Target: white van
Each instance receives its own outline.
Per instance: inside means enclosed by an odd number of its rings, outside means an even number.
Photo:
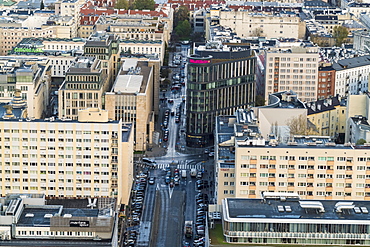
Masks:
[[[187,176],[186,170],[182,170],[181,173],[183,178],[186,178]]]

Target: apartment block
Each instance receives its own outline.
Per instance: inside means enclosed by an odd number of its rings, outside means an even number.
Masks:
[[[77,119],[79,110],[87,108],[103,108],[103,95],[109,88],[109,84],[107,76],[102,68],[102,63],[100,60],[93,57],[79,57],[77,61],[68,69],[65,79],[58,92],[59,95],[58,100],[58,108],[59,118],[64,118],[76,120]]]
[[[247,10],[243,11],[239,11],[236,9],[228,10],[220,10],[219,15],[219,22],[221,26],[230,27],[240,38],[253,37],[266,37],[267,39],[276,38],[286,38],[303,39],[305,34],[305,22],[301,22],[300,17],[291,12],[285,12],[283,11],[278,13],[264,12],[257,13]]]
[[[154,81],[153,79],[155,67],[150,65],[150,61],[143,61],[136,58],[126,58],[123,62],[121,69],[110,92],[105,93],[106,109],[107,109],[109,118],[119,120],[121,119],[125,122],[132,122],[134,130],[135,150],[145,151],[148,144],[152,143],[154,128],[154,101],[153,97],[154,93]]]
[[[288,48],[282,46],[273,50],[266,51],[265,56],[266,56],[265,61],[266,64],[265,69],[266,74],[265,78],[266,82],[265,89],[265,99],[268,100],[268,95],[272,93],[289,90],[292,90],[297,93],[298,97],[303,101],[309,102],[310,101],[315,101],[317,98],[318,68],[319,56],[317,48],[312,46],[302,47],[297,47],[296,43]]]
[[[359,94],[368,90],[368,84],[370,68],[370,63],[369,65],[370,58],[369,54],[364,56],[362,56],[345,59],[340,60],[336,63],[333,64],[333,68],[336,72],[335,89],[335,94],[338,94],[342,96],[347,96],[351,94],[355,94],[355,95]]]
[[[132,54],[139,55],[151,55],[158,56],[161,62],[161,64],[163,64],[165,52],[165,42],[161,40],[151,41],[153,40],[135,40],[129,39],[131,40],[125,39],[127,40],[121,40],[120,43],[119,47],[119,51],[128,55]]]
[[[24,100],[28,107],[27,111],[30,118],[43,118],[47,113],[49,104],[51,80],[48,61],[42,60],[25,61],[20,59],[10,61],[8,57],[0,61],[0,102],[5,103],[10,102],[13,98],[17,90],[19,91],[20,97]]]
[[[221,204],[223,198],[261,198],[261,194],[265,192],[297,193],[301,199],[326,200],[370,200],[370,175],[367,175],[370,165],[369,153],[370,148],[366,146],[357,146],[349,144],[341,145],[334,143],[330,137],[320,136],[294,136],[294,139],[286,143],[279,142],[273,135],[266,139],[262,137],[256,124],[258,120],[247,117],[249,112],[240,111],[234,116],[221,116],[217,118],[216,127],[217,142],[215,142],[216,186],[216,192],[217,204]]]
[[[109,121],[108,112],[94,108],[86,109],[78,112],[78,121],[70,121],[51,118],[42,120],[38,119],[23,118],[16,114],[18,112],[7,108],[6,119],[1,118],[0,123],[1,151],[1,178],[0,187],[1,195],[4,196],[11,191],[15,193],[43,193],[48,197],[116,197],[120,203],[128,203],[132,184],[133,172],[132,167],[133,143],[131,125],[124,124],[120,121]],[[9,110],[14,116],[9,116]]]
[[[318,88],[317,95],[318,99],[324,99],[326,98],[335,96],[335,73],[336,71],[331,67],[333,66],[324,65],[320,65],[318,69],[318,85],[317,90]]]

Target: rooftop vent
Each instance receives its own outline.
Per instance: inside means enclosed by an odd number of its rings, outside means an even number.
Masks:
[[[355,207],[355,205],[353,205],[353,202],[337,202],[335,205],[335,209],[337,213],[341,213],[343,209],[354,209]]]
[[[355,207],[353,208],[356,214],[361,214],[361,211],[359,207]]]
[[[299,201],[301,207],[307,209],[319,209],[320,214],[325,212],[325,210],[322,203],[318,201]]]
[[[292,210],[290,206],[285,206],[286,213],[287,212],[291,212]]]
[[[73,216],[70,214],[64,214],[64,216],[62,217],[67,218],[71,218]]]
[[[34,214],[30,213],[28,213],[24,216],[27,218],[31,218],[34,217]]]
[[[45,213],[44,218],[52,218],[53,216],[53,214],[46,214]]]
[[[280,206],[282,205],[278,206],[278,211],[280,212],[284,212],[284,206]]]

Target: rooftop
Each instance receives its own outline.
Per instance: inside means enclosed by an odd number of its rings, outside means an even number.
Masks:
[[[233,221],[244,221],[247,219],[260,222],[266,220],[273,220],[281,222],[294,220],[296,222],[313,222],[307,220],[315,220],[315,222],[322,220],[326,222],[329,220],[336,220],[348,223],[350,223],[349,220],[356,221],[370,221],[370,215],[367,210],[370,209],[370,201],[351,201],[325,200],[319,201],[307,200],[301,201],[297,198],[292,197],[292,198],[287,197],[284,200],[279,198],[251,199],[225,198],[226,206],[226,217]]]
[[[365,66],[369,65],[370,61],[370,55],[366,55],[364,56],[356,57],[345,59],[340,60],[336,63],[333,64],[333,68],[337,71],[354,68],[358,67]]]

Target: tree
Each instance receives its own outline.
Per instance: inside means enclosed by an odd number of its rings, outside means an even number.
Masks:
[[[366,140],[362,138],[358,140],[357,139],[356,145],[364,145],[366,142]]]
[[[127,9],[129,8],[129,4],[127,0],[117,0],[115,4],[115,8],[118,9]]]
[[[40,2],[40,10],[43,10],[45,8],[43,0]]]
[[[188,20],[189,12],[187,6],[183,5],[176,10],[174,17],[174,27],[177,27],[178,24],[183,21]]]
[[[343,44],[344,40],[348,37],[348,31],[346,27],[342,26],[335,26],[333,29],[333,37],[335,40],[335,46],[339,47]]]
[[[176,34],[178,35],[180,39],[189,39],[189,37],[191,33],[192,29],[190,24],[188,20],[186,20],[181,22],[180,22],[176,28],[175,29]]]
[[[290,118],[286,123],[289,129],[290,135],[290,136],[297,135],[304,135],[317,134],[313,129],[308,127],[308,121],[305,115],[302,114],[298,116]]]
[[[265,104],[265,100],[263,96],[259,95],[257,95],[256,98],[256,104],[255,102],[256,106],[264,106]]]
[[[256,28],[252,31],[251,36],[256,37],[265,37],[264,33],[263,35],[263,29],[261,27],[257,27],[259,28]]]
[[[134,9],[143,10],[154,10],[155,8],[155,1],[153,0],[135,0],[133,5]]]

